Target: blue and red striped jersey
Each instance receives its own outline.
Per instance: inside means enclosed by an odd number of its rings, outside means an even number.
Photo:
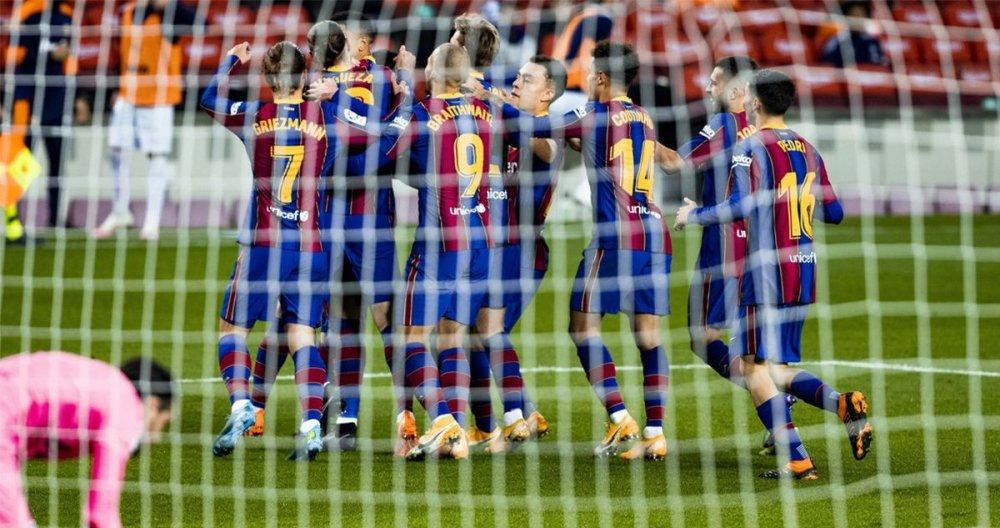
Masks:
[[[813,223],[819,200],[819,218],[826,223],[839,223],[843,218],[843,211],[828,177],[822,157],[810,143],[792,130],[766,128],[752,135],[737,146],[732,157],[730,194],[725,201],[714,206],[697,208],[690,214],[689,223],[711,224],[745,219],[747,232],[747,253],[745,269],[740,281],[741,305],[770,305],[809,304],[815,302],[815,281],[817,257],[813,243]]]
[[[326,203],[332,210],[350,215],[384,215],[394,220],[394,198],[390,178],[379,178],[376,174],[381,165],[377,139],[368,144],[366,148],[359,150],[357,145],[353,147],[346,171],[347,180],[342,192],[338,192]],[[396,111],[403,99],[395,94],[393,87],[394,73],[391,69],[377,64],[371,56],[346,69],[332,67],[323,72],[323,78],[335,78],[341,91],[371,106],[375,115],[367,116],[371,119],[385,119]]]
[[[732,152],[737,143],[756,131],[755,127],[747,121],[746,112],[724,112],[714,115],[699,132],[678,149],[678,153],[698,170],[702,180],[701,191],[701,202],[703,206],[711,206],[726,200]],[[711,275],[722,275],[724,262],[737,263],[743,259],[744,241],[736,235],[739,231],[746,232],[741,221],[735,221],[726,228],[715,225],[704,225],[697,263],[697,268]]]
[[[492,141],[493,112],[488,103],[456,93],[430,98],[414,106],[412,118],[409,128],[388,152],[391,157],[409,157],[411,185],[418,189],[418,223],[413,250],[420,253],[427,250],[452,251],[491,247],[489,203],[489,176]]]
[[[506,200],[504,211],[496,210],[491,202],[491,223],[505,226],[498,243],[507,244],[532,243],[539,237],[549,211],[557,182],[558,171],[562,164],[564,150],[554,145],[555,158],[548,162],[537,155],[532,147],[532,141],[553,141],[548,139],[535,139],[529,136],[508,133],[504,143],[504,162],[502,182]]]
[[[239,59],[228,55],[202,96],[200,105],[214,119],[227,127],[243,141],[250,159],[254,180],[245,220],[237,239],[243,245],[278,247],[297,251],[321,251],[323,247],[320,231],[330,224],[322,219],[320,199],[336,159],[346,156],[349,139],[358,135],[375,136],[381,132],[380,123],[363,118],[371,108],[361,102],[344,96],[324,103],[298,100],[259,102],[234,101],[218,96],[219,85]]]
[[[635,250],[670,254],[672,250],[670,237],[660,210],[654,200],[656,132],[652,119],[643,108],[634,104],[628,97],[620,96],[605,102],[592,102],[557,119],[537,118],[533,125],[533,134],[537,136],[559,135],[568,138],[581,138],[583,160],[589,175],[593,209],[594,233],[589,247],[613,250]],[[510,117],[510,105],[505,105],[505,119]]]

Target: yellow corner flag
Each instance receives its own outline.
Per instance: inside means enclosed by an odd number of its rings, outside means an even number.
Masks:
[[[41,166],[21,139],[6,135],[0,137],[0,206],[5,208],[16,204],[30,185],[41,173]]]

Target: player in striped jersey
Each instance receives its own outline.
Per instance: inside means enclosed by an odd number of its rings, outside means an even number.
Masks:
[[[485,443],[490,453],[505,452],[516,442],[546,434],[549,425],[527,394],[520,371],[519,359],[509,335],[536,291],[548,267],[548,247],[541,233],[556,184],[557,172],[562,163],[563,152],[552,139],[535,139],[525,134],[503,133],[503,145],[499,153],[503,164],[502,177],[491,179],[490,215],[497,243],[491,268],[491,284],[501,285],[500,292],[491,292],[492,310],[484,310],[477,324],[478,344],[474,341],[470,356],[471,387],[470,406],[476,422],[469,430],[470,446]],[[532,58],[521,67],[513,85],[513,102],[525,113],[536,116],[546,116],[550,104],[562,94],[567,76],[561,63],[549,57],[539,55]],[[504,429],[495,427],[490,392],[491,371],[501,394],[504,410]]]
[[[485,303],[491,242],[488,203],[488,180],[493,129],[493,109],[483,101],[462,95],[459,91],[469,74],[469,56],[461,46],[447,43],[436,48],[428,60],[425,72],[432,97],[415,106],[409,129],[388,153],[409,163],[410,184],[418,189],[418,224],[412,249],[406,265],[402,298],[398,303],[405,341],[405,385],[414,392],[433,419],[432,425],[406,457],[418,459],[436,452],[456,458],[468,456],[467,438],[462,426],[468,401],[469,379],[468,361],[463,349],[466,332]],[[438,362],[434,361],[428,351],[429,334],[437,328]],[[438,363],[440,367],[440,390],[438,386]]]
[[[616,454],[626,440],[637,439],[621,458],[663,459],[667,451],[662,425],[670,366],[659,342],[660,319],[669,313],[669,282],[671,240],[654,199],[654,161],[658,160],[655,128],[650,114],[627,98],[626,91],[638,72],[638,57],[628,44],[603,41],[595,46],[587,78],[589,104],[558,118],[536,118],[531,126],[535,136],[560,135],[568,140],[581,139],[582,152],[592,191],[594,232],[579,266],[571,298],[570,334],[587,377],[610,416],[605,435],[594,451],[598,456]],[[643,367],[646,425],[642,432],[627,410],[619,390],[613,360],[601,337],[600,326],[605,314],[628,313]],[[515,117],[505,105],[504,119]]]
[[[326,369],[315,342],[315,328],[319,326],[328,297],[329,263],[324,247],[320,201],[324,177],[336,159],[343,156],[351,129],[360,133],[372,133],[356,116],[368,113],[369,107],[358,101],[345,98],[325,103],[306,102],[301,98],[306,59],[292,42],[281,42],[268,49],[261,68],[276,98],[272,103],[231,101],[219,95],[219,83],[238,62],[249,62],[249,43],[232,48],[201,99],[201,105],[211,116],[231,130],[245,143],[254,173],[254,184],[245,222],[238,239],[242,247],[223,298],[218,349],[220,369],[230,395],[233,410],[212,448],[215,456],[227,456],[255,419],[249,392],[250,360],[245,339],[257,320],[268,319],[279,299],[288,324],[286,329],[287,343],[293,354],[303,413],[300,454],[312,459],[322,448],[319,423]],[[277,283],[277,296],[270,284]]]
[[[374,320],[383,337],[387,361],[392,357],[391,319],[392,280],[396,274],[395,244],[393,239],[394,205],[390,176],[377,175],[380,156],[377,137],[361,143],[353,142],[352,154],[336,173],[342,177],[332,178],[322,202],[324,217],[331,219],[331,228],[323,231],[332,237],[327,246],[335,247],[333,268],[342,270],[343,275],[333,278],[340,284],[323,326],[324,336],[320,345],[321,355],[330,367],[331,388],[339,394],[339,412],[336,419],[336,430],[324,435],[327,447],[352,451],[356,445],[356,434],[364,356],[360,337],[362,305],[370,305]],[[394,113],[403,99],[402,92],[397,96],[396,76],[386,67],[373,65],[367,44],[371,37],[347,30],[337,21],[321,21],[309,29],[307,39],[314,66],[320,68],[330,90],[339,90],[371,106],[372,115],[363,118],[378,121]],[[264,409],[270,388],[288,353],[282,343],[285,322],[279,321],[273,334],[278,336],[279,346],[273,351],[267,338],[261,341],[255,360],[253,401],[256,411],[256,422],[247,434],[258,436],[263,434]],[[408,432],[405,438],[416,440],[415,424],[410,413],[404,425]],[[401,83],[413,84],[406,68],[400,70]],[[321,423],[326,434],[329,405],[325,404]],[[413,57],[403,46],[396,61]],[[325,90],[319,97],[327,99],[333,94]],[[357,48],[366,54],[359,60]]]
[[[835,414],[845,423],[855,458],[860,460],[867,454],[873,430],[867,420],[867,402],[862,392],[839,393],[810,373],[787,364],[799,362],[802,327],[810,305],[815,301],[816,253],[813,244],[813,220],[817,211],[822,221],[837,224],[843,219],[843,210],[830,183],[824,163],[814,146],[785,125],[784,115],[795,99],[794,83],[785,74],[772,70],[763,70],[754,75],[743,106],[759,131],[739,144],[733,155],[728,198],[715,206],[699,207],[689,199],[677,214],[677,228],[689,223],[705,225],[744,219],[748,234],[746,264],[739,287],[740,305],[733,346],[742,357],[743,376],[762,423],[774,434],[778,452],[790,459],[786,466],[760,474],[766,478],[817,479],[818,474],[791,420],[791,411],[777,386],[805,402]]]

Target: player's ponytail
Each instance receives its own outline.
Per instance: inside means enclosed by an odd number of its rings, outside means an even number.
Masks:
[[[262,69],[265,79],[272,91],[276,94],[289,94],[300,88],[302,84],[302,75],[305,71],[306,67],[305,57],[294,43],[287,41],[283,41],[274,45],[266,52],[262,65]]]
[[[341,59],[347,48],[347,38],[341,25],[331,20],[326,20],[314,24],[307,33],[307,40],[314,67],[319,66],[326,69],[336,65]]]

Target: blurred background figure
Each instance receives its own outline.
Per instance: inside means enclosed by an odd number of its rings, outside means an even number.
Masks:
[[[136,147],[148,157],[149,184],[144,223],[139,237],[144,240],[158,240],[161,215],[172,170],[167,159],[172,150],[174,106],[182,101],[181,59],[182,53],[178,38],[195,23],[195,12],[182,4],[167,0],[139,0],[125,5],[122,12],[121,65],[120,88],[114,105],[109,135],[113,184],[113,211],[92,234],[97,238],[109,237],[119,229],[131,226],[134,221],[129,205],[129,153]]]
[[[21,481],[21,464],[24,459],[44,459],[52,461],[87,456],[92,458],[89,495],[83,525],[104,528],[120,528],[119,500],[127,462],[143,441],[156,442],[172,415],[174,386],[169,371],[149,358],[127,360],[120,369],[100,361],[65,352],[39,352],[9,356],[0,361],[0,381],[5,389],[5,396],[0,401],[0,419],[5,434],[0,437],[0,526],[35,527]]]
[[[35,139],[42,139],[47,159],[48,214],[47,223],[52,228],[60,224],[60,188],[59,177],[62,173],[63,141],[69,121],[66,105],[67,84],[74,69],[70,49],[70,26],[74,9],[71,2],[56,0],[25,0],[12,15],[11,45],[7,49],[7,64],[14,64],[13,89],[5,84],[3,93],[12,93],[11,102],[5,102],[4,109],[10,112],[10,134],[17,136],[16,141],[37,153]],[[17,203],[6,208],[6,238],[12,242],[24,241],[25,233],[17,212]]]
[[[831,19],[818,29],[815,39],[815,44],[820,61],[839,67],[852,64],[885,64],[885,58],[879,38],[881,32],[877,23],[871,19],[872,4],[868,0],[848,0],[840,3],[840,11],[845,16],[869,21],[863,28],[851,27],[836,19]]]

